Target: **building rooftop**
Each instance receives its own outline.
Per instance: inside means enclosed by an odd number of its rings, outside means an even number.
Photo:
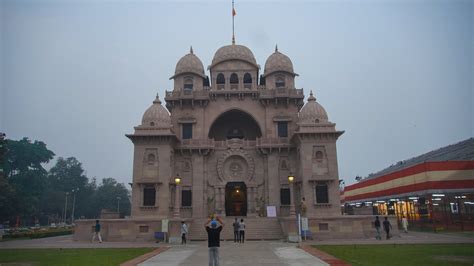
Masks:
[[[412,158],[406,160],[400,161],[376,173],[371,174],[360,181],[362,181],[375,178],[395,172],[421,163],[428,162],[453,161],[467,161],[474,160],[474,138],[469,138],[469,139],[450,145],[446,146]]]

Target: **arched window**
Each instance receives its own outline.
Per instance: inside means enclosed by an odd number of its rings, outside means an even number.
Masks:
[[[232,73],[230,77],[231,90],[232,89],[238,89],[238,82],[239,84],[238,75],[236,73]]]
[[[239,83],[238,76],[236,73],[232,73],[230,77],[230,83],[233,84],[237,84]]]
[[[276,75],[275,84],[276,88],[284,88],[285,86],[285,77],[282,75],[278,75],[277,77]]]
[[[221,73],[219,73],[217,77],[217,81],[216,79],[217,84],[225,84],[225,79],[223,74]]]
[[[184,80],[184,90],[187,91],[192,91],[193,87],[193,78],[191,77],[185,77]]]
[[[220,89],[224,89],[225,82],[225,78],[223,74],[221,73],[220,72],[217,76],[216,82],[217,84],[217,88]]]
[[[249,89],[251,89],[252,82],[252,78],[250,74],[249,73],[245,73],[243,83],[244,81],[244,88]]]

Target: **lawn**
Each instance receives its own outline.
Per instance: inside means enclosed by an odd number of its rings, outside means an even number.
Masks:
[[[25,263],[33,265],[62,265],[66,266],[81,265],[118,265],[123,262],[127,261],[141,255],[152,251],[154,248],[141,248],[115,249],[102,248],[98,249],[0,249],[0,264],[10,262],[21,263]]]
[[[338,258],[355,265],[388,265],[428,265],[432,266],[439,265],[474,265],[474,244],[411,244],[393,245],[385,244],[383,245],[319,245],[313,246]]]

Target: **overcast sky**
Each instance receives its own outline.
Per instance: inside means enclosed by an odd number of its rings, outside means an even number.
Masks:
[[[291,57],[297,74],[296,87],[303,88],[307,97],[311,89],[338,129],[346,131],[338,141],[338,160],[340,177],[350,184],[356,175],[366,176],[399,161],[473,136],[474,32],[474,1],[271,1],[253,2],[236,0],[236,42],[250,47],[261,67],[277,43],[280,51]],[[217,48],[231,43],[231,1],[193,1],[189,2],[159,1],[1,1],[0,129],[11,139],[27,138],[44,141],[57,156],[73,156],[83,163],[89,177],[113,177],[124,183],[132,182],[133,144],[123,135],[133,132],[133,126],[139,125],[143,113],[151,104],[157,92],[163,97],[164,91],[172,89],[171,76],[180,57],[188,53],[190,44],[207,69]]]

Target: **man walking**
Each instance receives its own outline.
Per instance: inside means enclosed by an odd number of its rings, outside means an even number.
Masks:
[[[390,231],[392,227],[389,221],[388,222],[388,217],[385,217],[385,219],[383,223],[383,226],[386,233],[386,238],[387,240],[390,239]]]
[[[376,216],[376,220],[375,220],[374,224],[376,231],[376,238],[377,240],[381,240],[381,224],[378,216]]]
[[[181,232],[182,240],[182,244],[186,244],[187,242],[188,227],[186,223],[184,222],[186,221],[182,221],[181,226]]]
[[[406,217],[404,215],[401,222],[402,223],[402,227],[403,227],[405,233],[408,233],[408,222]]]
[[[209,266],[219,266],[219,256],[220,238],[220,234],[224,225],[220,218],[216,216],[215,219],[209,219],[204,225],[208,235],[209,262]]]
[[[240,243],[244,243],[245,239],[245,224],[243,219],[242,218],[239,224],[239,241]]]
[[[102,240],[100,232],[101,228],[101,226],[98,219],[97,221],[96,219],[95,229],[91,242],[94,242],[96,236],[98,237],[99,243],[102,243]]]
[[[235,220],[233,224],[234,236],[234,243],[240,242],[239,241],[239,229],[240,225],[238,219],[239,218],[235,218]]]

